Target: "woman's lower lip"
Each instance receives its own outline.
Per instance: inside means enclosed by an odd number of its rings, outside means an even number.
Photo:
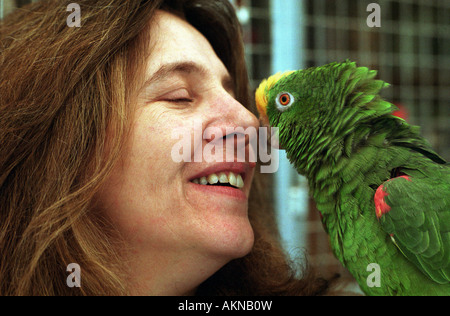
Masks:
[[[207,194],[219,194],[226,195],[232,198],[234,198],[240,200],[247,200],[247,198],[245,194],[242,190],[226,186],[210,185],[205,185],[197,184],[190,182],[189,181],[189,185],[190,185],[195,189],[203,192]]]

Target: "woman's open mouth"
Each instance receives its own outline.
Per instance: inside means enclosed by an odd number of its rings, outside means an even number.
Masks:
[[[217,196],[214,194],[223,194],[242,200],[246,200],[247,198],[249,183],[246,183],[252,180],[248,176],[253,168],[255,167],[256,163],[244,163],[235,162],[231,163],[220,163],[205,167],[200,171],[188,178],[189,183],[193,185],[193,187],[210,196]]]
[[[235,188],[240,189],[244,187],[244,183],[243,176],[240,174],[235,173],[231,171],[226,172],[212,173],[206,176],[204,176],[192,180],[193,183],[203,185],[222,186]]]

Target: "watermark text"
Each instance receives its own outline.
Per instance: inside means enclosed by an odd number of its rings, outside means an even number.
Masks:
[[[171,157],[173,161],[177,163],[184,162],[205,162],[209,163],[218,162],[257,162],[258,160],[265,165],[261,165],[261,173],[273,173],[277,171],[279,166],[279,153],[277,149],[268,145],[269,137],[272,144],[278,142],[278,128],[274,127],[270,129],[263,127],[259,128],[251,127],[227,127],[225,130],[217,127],[208,127],[203,130],[201,120],[193,120],[192,125],[174,129],[171,135],[172,139],[177,140],[171,150]]]

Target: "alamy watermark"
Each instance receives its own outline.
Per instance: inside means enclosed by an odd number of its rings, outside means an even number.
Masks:
[[[367,26],[372,28],[375,27],[381,27],[381,8],[379,4],[375,3],[371,3],[367,6],[366,11],[372,13],[368,15],[366,22]]]
[[[72,288],[75,287],[81,287],[81,269],[79,264],[75,263],[71,263],[67,266],[66,270],[67,272],[71,272],[67,278],[66,281],[67,286]]]
[[[67,17],[66,22],[67,26],[70,27],[81,27],[81,9],[79,4],[75,3],[71,3],[67,6],[66,11],[73,12]]]
[[[368,16],[366,22],[367,26],[372,28],[375,27],[381,27],[381,6],[377,3],[369,3],[366,9],[367,12],[372,12]],[[66,11],[71,12],[69,16],[68,16],[66,20],[67,26],[72,27],[81,27],[81,9],[79,3],[71,3],[67,6]]]
[[[366,282],[367,286],[371,288],[376,287],[381,287],[381,269],[379,264],[375,263],[371,263],[367,266],[366,270],[367,272],[371,272],[368,276],[366,280]]]
[[[194,120],[190,126],[176,128],[172,131],[171,138],[178,140],[173,146],[171,150],[171,157],[174,162],[205,162],[209,163],[218,162],[258,162],[258,157],[261,164],[261,173],[273,173],[277,171],[279,166],[279,153],[277,149],[268,145],[269,139],[272,144],[278,144],[278,128],[274,127],[269,129],[264,127],[256,128],[252,126],[248,127],[228,127],[224,129],[216,127],[208,127],[203,130],[201,120]],[[207,143],[203,146],[203,140],[207,140]]]

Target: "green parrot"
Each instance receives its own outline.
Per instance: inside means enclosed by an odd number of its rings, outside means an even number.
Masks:
[[[256,92],[256,103],[263,125],[277,127],[280,148],[285,149],[289,160],[300,174],[307,177],[310,192],[316,203],[335,256],[354,276],[365,295],[450,295],[450,165],[433,150],[425,139],[420,136],[419,128],[391,114],[397,108],[380,97],[379,91],[389,85],[383,81],[374,79],[377,72],[348,61],[340,63],[333,63],[318,67],[276,74],[263,81]]]

